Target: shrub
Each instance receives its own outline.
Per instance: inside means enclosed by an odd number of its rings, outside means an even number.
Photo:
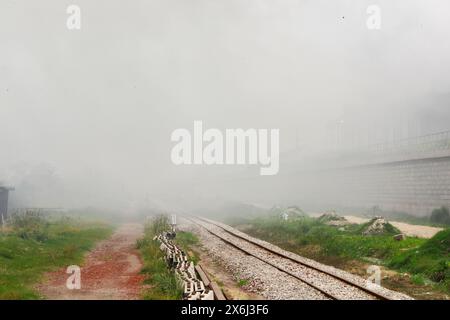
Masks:
[[[417,274],[422,274],[433,281],[440,283],[448,282],[450,278],[450,269],[448,256],[450,251],[450,228],[439,232],[433,237],[417,248],[405,252],[398,255],[391,260],[388,265],[395,268],[411,272]]]
[[[430,220],[432,223],[443,224],[450,224],[450,213],[448,208],[444,206],[443,206],[440,208],[434,209],[431,214],[430,219]]]
[[[9,223],[13,229],[14,232],[20,237],[24,239],[33,239],[39,241],[44,241],[48,239],[48,231],[49,223],[45,217],[38,211],[32,210],[28,210],[24,212],[18,211],[13,213],[9,219]]]
[[[164,231],[169,231],[170,229],[169,219],[167,215],[161,214],[162,215],[157,215],[152,217],[150,223],[146,224],[146,234],[148,234],[152,236],[152,237],[160,234]]]

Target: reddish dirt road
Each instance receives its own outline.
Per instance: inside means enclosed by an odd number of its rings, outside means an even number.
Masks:
[[[47,299],[58,300],[84,300],[88,299],[99,300],[111,299],[109,300],[139,299],[144,277],[140,272],[142,265],[139,254],[135,246],[136,240],[143,235],[143,227],[138,224],[124,224],[119,227],[110,238],[101,242],[91,251],[86,256],[84,265],[81,266],[81,289],[77,289],[71,290],[66,287],[66,281],[70,275],[66,273],[66,268],[48,274],[45,282],[38,287],[39,293]]]

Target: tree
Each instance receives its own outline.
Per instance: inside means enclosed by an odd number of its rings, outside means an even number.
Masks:
[[[431,222],[441,224],[450,224],[450,213],[448,208],[444,206],[443,206],[440,208],[434,209],[431,214],[430,219]]]

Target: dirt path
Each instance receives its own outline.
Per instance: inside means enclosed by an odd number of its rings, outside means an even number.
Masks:
[[[132,299],[139,299],[144,276],[139,273],[142,267],[142,263],[135,245],[137,239],[142,236],[143,228],[140,224],[122,224],[114,233],[110,238],[101,242],[91,251],[86,256],[84,265],[81,266],[81,289],[68,290],[66,286],[66,280],[70,275],[66,273],[66,268],[47,274],[47,281],[39,286],[38,290],[42,295],[48,299],[59,300],[84,300],[88,299],[99,300],[109,299],[113,300]]]

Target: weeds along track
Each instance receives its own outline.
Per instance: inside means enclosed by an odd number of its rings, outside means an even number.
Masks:
[[[325,299],[342,300],[381,300],[412,299],[405,295],[379,286],[359,277],[339,269],[321,264],[313,260],[307,259],[290,252],[284,250],[267,242],[251,237],[231,227],[221,223],[201,217],[185,216],[185,218],[232,247],[263,262],[268,265],[302,282],[315,291],[323,295]]]

